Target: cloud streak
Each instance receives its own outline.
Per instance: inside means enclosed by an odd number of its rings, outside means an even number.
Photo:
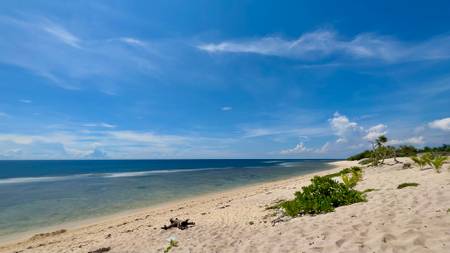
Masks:
[[[88,88],[88,84],[92,84],[102,91],[113,95],[119,84],[127,80],[127,76],[147,75],[151,77],[158,74],[157,62],[161,60],[148,45],[144,41],[130,37],[107,39],[83,38],[61,24],[46,18],[24,18],[5,16],[0,16],[0,28],[8,40],[0,40],[0,63],[17,66],[43,77],[52,83],[66,89],[75,89]]]
[[[291,40],[276,36],[251,39],[226,41],[215,43],[204,43],[197,46],[198,49],[211,53],[246,53],[291,58],[308,61],[315,61],[339,58],[347,58],[350,60],[376,60],[389,63],[393,63],[409,61],[450,59],[450,36],[438,36],[425,41],[414,43],[406,43],[391,37],[378,35],[371,33],[361,33],[350,39],[343,38],[337,32],[330,30],[317,30],[301,35],[299,38]]]
[[[425,141],[423,136],[419,136],[415,137],[411,137],[406,139],[401,140],[395,139],[391,139],[393,140],[388,141],[388,145],[401,145],[405,144],[416,145],[422,145],[426,142]]]
[[[164,134],[142,131],[123,130],[119,131],[107,130],[100,130],[96,131],[70,131],[53,132],[35,135],[31,134],[0,134],[0,158],[9,159],[71,159],[94,158],[130,158],[194,157],[198,156],[209,157],[207,154],[218,156],[227,154],[227,150],[223,150],[234,140],[225,138],[216,138],[199,136]],[[17,151],[12,153],[11,149]]]
[[[51,35],[52,35],[64,43],[72,47],[79,48],[80,48],[80,39],[68,31],[63,27],[52,22],[48,21],[44,25],[40,26],[40,28]]]

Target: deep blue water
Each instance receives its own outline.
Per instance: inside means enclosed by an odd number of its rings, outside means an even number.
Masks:
[[[0,237],[37,228],[104,215],[126,210],[153,205],[173,200],[250,184],[275,180],[308,173],[329,168],[328,160],[288,160],[278,159],[274,160],[254,159],[219,159],[217,160],[119,160],[33,161],[0,161]]]

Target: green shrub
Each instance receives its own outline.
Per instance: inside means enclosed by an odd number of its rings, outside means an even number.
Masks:
[[[427,160],[422,157],[415,156],[411,156],[413,157],[410,157],[419,167],[421,169],[427,164]]]
[[[347,160],[351,161],[360,160],[366,158],[371,158],[372,154],[372,151],[368,150],[366,150],[358,154],[348,157]]]
[[[443,165],[447,159],[447,156],[445,156],[437,155],[427,161],[429,165],[433,167],[436,171],[438,173],[440,173],[440,171]]]
[[[169,241],[169,245],[164,249],[164,253],[168,253],[172,248],[177,247],[178,247],[179,244],[177,243],[179,242],[173,239],[170,239]]]
[[[436,155],[430,152],[428,152],[419,157],[415,156],[411,157],[412,160],[422,168],[427,164],[429,165],[436,170],[437,173],[440,173],[440,171],[443,165],[447,159],[447,156],[444,156],[437,154]]]
[[[342,183],[336,181],[329,177],[320,177],[316,176],[311,180],[311,184],[302,188],[302,191],[295,192],[295,199],[283,202],[281,206],[285,211],[287,215],[292,216],[311,214],[320,214],[334,211],[335,208],[341,206],[348,205],[359,202],[366,201],[365,195],[361,192],[355,190]]]
[[[420,184],[416,183],[411,183],[407,182],[409,183],[403,183],[399,185],[398,185],[397,189],[401,189],[407,187],[416,187]]]
[[[379,189],[369,188],[367,189],[366,189],[362,192],[364,193],[373,192],[371,191],[376,191]]]
[[[345,168],[338,172],[330,174],[324,176],[322,177],[330,178],[337,177],[341,176],[345,174],[352,173],[354,171],[361,172],[362,174],[362,169],[360,167],[354,166],[350,168]]]
[[[341,175],[341,178],[345,185],[351,188],[355,187],[357,183],[361,180],[362,180],[362,171],[360,170],[352,170],[351,173],[344,174]],[[351,174],[351,178],[349,175]],[[359,168],[358,166],[357,168]]]
[[[421,158],[426,164],[430,164],[431,160],[435,159],[434,158],[434,154],[430,152],[426,152],[428,153],[424,153],[421,157]]]

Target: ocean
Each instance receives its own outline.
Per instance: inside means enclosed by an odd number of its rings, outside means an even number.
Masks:
[[[0,161],[0,238],[6,236],[39,228],[108,215],[123,211],[140,208],[175,200],[262,182],[267,182],[327,169],[331,166],[326,163],[333,160],[235,159],[207,159],[203,160],[77,160],[15,161]]]

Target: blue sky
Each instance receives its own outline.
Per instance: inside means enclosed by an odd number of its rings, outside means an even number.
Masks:
[[[410,144],[420,146],[450,143],[450,3],[446,1],[377,1],[366,3],[359,1],[272,1],[1,1],[0,7],[0,159],[161,158],[323,158],[341,158],[369,147],[370,141],[385,133],[393,145]]]

